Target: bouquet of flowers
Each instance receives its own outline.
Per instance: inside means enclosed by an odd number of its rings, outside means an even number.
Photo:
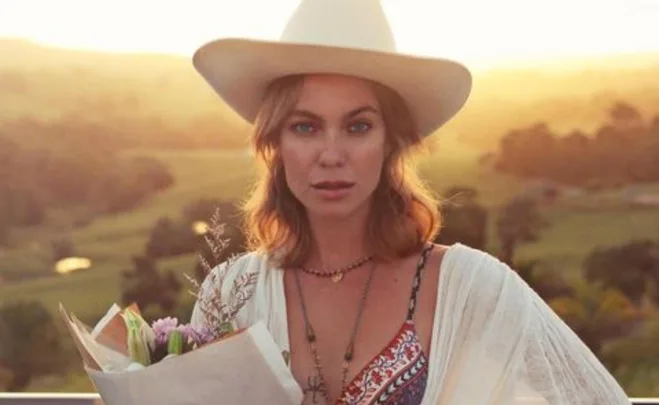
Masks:
[[[235,316],[253,294],[256,278],[254,273],[241,275],[234,280],[230,300],[221,299],[219,288],[235,257],[230,259],[219,271],[213,271],[202,256],[202,264],[209,274],[209,284],[217,287],[212,294],[202,296],[200,285],[192,279],[199,308],[205,319],[204,326],[180,323],[178,319],[171,317],[157,319],[150,324],[144,319],[138,306],[132,305],[122,309],[115,303],[94,327],[90,328],[60,306],[60,311],[82,358],[85,370],[107,405],[155,404],[188,405],[218,403],[225,405],[240,404],[301,404],[303,393],[292,375],[280,350],[264,324],[260,322],[245,328],[236,328]],[[221,242],[222,229],[214,215],[211,236]],[[215,254],[225,246],[224,241],[219,243],[206,237]]]

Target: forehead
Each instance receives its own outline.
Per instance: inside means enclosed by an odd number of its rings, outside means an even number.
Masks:
[[[357,107],[370,106],[377,108],[378,103],[371,84],[367,81],[355,77],[335,75],[310,75],[305,78],[301,89],[296,107],[299,109],[309,110],[317,113],[331,115],[335,113],[341,114]]]

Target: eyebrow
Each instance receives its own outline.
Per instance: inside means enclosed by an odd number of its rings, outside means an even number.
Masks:
[[[377,109],[369,105],[365,105],[352,110],[345,114],[344,115],[344,119],[348,119],[356,116],[364,112],[380,113]],[[295,109],[291,114],[291,116],[300,116],[309,118],[320,121],[324,121],[322,117],[310,111],[302,109]]]

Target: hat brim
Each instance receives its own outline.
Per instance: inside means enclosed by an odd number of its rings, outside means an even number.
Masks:
[[[397,91],[406,102],[415,119],[421,136],[428,136],[445,124],[465,105],[471,91],[472,77],[466,66],[450,60],[418,57],[401,54],[310,44],[298,44],[242,39],[222,39],[208,43],[197,50],[193,57],[193,66],[225,102],[238,114],[249,123],[254,123],[263,95],[269,84],[276,78],[293,74],[318,73],[343,74],[364,78],[381,83]]]

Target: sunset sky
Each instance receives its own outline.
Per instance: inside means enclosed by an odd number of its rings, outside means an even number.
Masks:
[[[659,50],[659,0],[382,0],[401,50],[426,55],[456,57],[476,64],[508,63],[518,60],[531,60]],[[219,36],[236,36],[272,39],[277,38],[287,18],[299,0],[190,0],[184,1],[140,0],[0,0],[0,36],[25,38],[58,46],[109,51],[174,53],[188,56],[202,43]]]

